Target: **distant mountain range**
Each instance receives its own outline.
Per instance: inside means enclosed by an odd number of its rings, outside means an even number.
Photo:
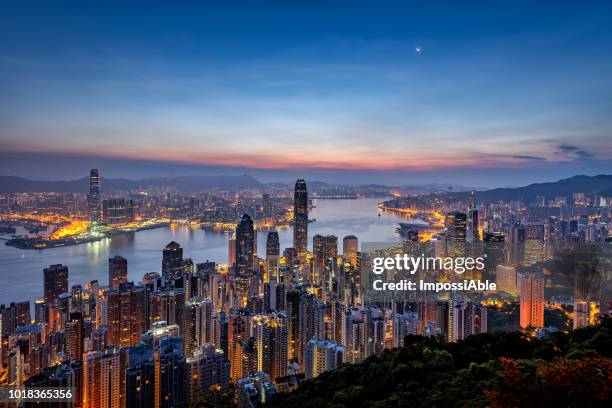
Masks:
[[[599,193],[608,197],[612,197],[612,175],[605,175],[589,176],[580,175],[560,180],[555,182],[537,183],[522,187],[510,188],[499,188],[476,192],[478,201],[490,202],[495,201],[522,201],[528,203],[536,202],[536,196],[544,196],[546,200],[553,199],[558,196],[571,197],[573,193],[583,192],[584,193]],[[470,192],[465,192],[456,193],[448,193],[447,197],[453,199],[466,201]]]
[[[248,175],[235,176],[219,175],[217,176],[185,176],[170,178],[161,177],[134,181],[129,179],[119,178],[101,179],[101,187],[103,192],[124,191],[143,189],[157,187],[173,187],[179,190],[198,191],[217,189],[235,190],[253,188],[261,188],[265,185]],[[12,176],[0,176],[0,193],[45,192],[74,193],[84,193],[89,191],[89,181],[88,177],[70,181],[34,181]]]
[[[131,191],[135,190],[159,187],[175,188],[182,191],[202,191],[218,189],[229,190],[275,188],[284,187],[291,188],[292,184],[276,183],[263,184],[250,175],[195,175],[176,177],[162,177],[139,180],[132,180],[121,178],[102,179],[101,184],[103,192]],[[612,175],[600,175],[596,176],[576,176],[554,182],[532,184],[524,187],[508,188],[500,188],[477,191],[477,200],[486,202],[497,201],[510,201],[521,200],[529,203],[534,202],[537,196],[544,196],[548,199],[552,199],[557,196],[564,196],[568,197],[577,192],[592,193],[600,193],[606,196],[612,196]],[[43,192],[78,193],[85,193],[89,190],[88,177],[70,181],[35,181],[13,176],[0,176],[0,193]],[[453,190],[466,189],[462,192],[447,192],[449,184],[429,184],[425,185],[396,186],[370,185],[349,188],[354,189],[389,191],[394,190],[428,193],[433,191],[444,192],[447,197],[458,200],[466,200],[469,194],[469,188],[462,186],[453,186]],[[308,181],[309,191],[324,191],[334,185],[318,181]]]

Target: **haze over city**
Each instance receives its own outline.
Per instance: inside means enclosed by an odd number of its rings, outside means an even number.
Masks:
[[[105,176],[138,178],[187,174],[250,174],[264,181],[293,181],[296,177],[340,183],[405,184],[443,182],[488,187],[526,184],[583,174],[592,175],[609,172],[612,162],[610,107],[612,46],[608,3],[594,3],[578,10],[559,3],[531,5],[528,16],[519,6],[476,3],[438,7],[408,6],[403,2],[377,7],[341,2],[261,8],[256,4],[242,4],[238,14],[233,6],[203,3],[170,8],[166,5],[73,7],[22,2],[6,6],[0,49],[0,173],[38,179],[71,179],[92,167],[105,167]]]

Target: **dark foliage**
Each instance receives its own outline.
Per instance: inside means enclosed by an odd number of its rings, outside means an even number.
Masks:
[[[612,395],[612,319],[605,319],[600,325],[577,330],[569,334],[559,333],[547,339],[537,339],[520,332],[502,332],[469,336],[466,340],[456,343],[447,343],[442,339],[417,336],[407,336],[404,347],[371,357],[360,364],[342,366],[307,382],[292,394],[278,394],[267,405],[274,407],[374,407],[378,408],[397,407],[481,407],[604,406]]]

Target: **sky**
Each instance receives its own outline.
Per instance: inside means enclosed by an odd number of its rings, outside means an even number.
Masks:
[[[139,178],[162,175],[249,173],[265,181],[288,181],[296,177],[342,183],[418,184],[435,182],[494,187],[553,180],[574,175],[612,173],[612,5],[608,2],[451,2],[425,6],[401,2],[332,1],[160,2],[88,4],[22,1],[4,5],[0,36],[0,173],[39,179],[74,179],[86,175],[88,167],[100,167],[105,176]]]

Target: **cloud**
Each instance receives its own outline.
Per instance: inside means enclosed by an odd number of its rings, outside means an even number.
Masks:
[[[557,153],[560,154],[565,155],[576,160],[586,160],[591,159],[595,156],[593,154],[586,151],[575,146],[569,145],[558,145],[557,148]]]

